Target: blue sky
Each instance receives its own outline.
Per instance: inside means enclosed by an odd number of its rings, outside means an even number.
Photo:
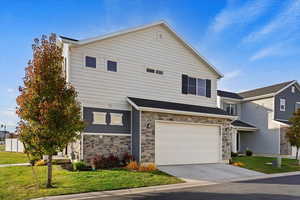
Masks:
[[[33,38],[53,32],[62,35],[78,39],[96,36],[107,33],[164,19],[184,38],[225,75],[219,84],[220,89],[235,91],[241,91],[290,80],[299,80],[300,68],[300,0],[218,0],[185,1],[179,0],[143,0],[103,0],[77,1],[73,0],[13,1],[0,0],[1,4],[0,11],[0,72],[1,76],[0,83],[0,123],[6,123],[9,129],[13,131],[17,120],[14,109],[18,86],[22,84],[22,78],[24,74],[24,68],[32,53],[31,46]]]

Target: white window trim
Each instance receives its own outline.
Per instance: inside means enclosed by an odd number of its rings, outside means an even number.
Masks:
[[[112,73],[120,72],[120,67],[121,63],[119,59],[114,57],[106,56],[104,56],[104,68],[105,72]],[[112,61],[117,63],[117,71],[109,71],[108,68],[107,63],[108,61]]]
[[[123,126],[123,113],[110,113],[110,117],[111,121],[110,119],[110,125],[116,125]],[[120,118],[120,122],[118,123],[113,123],[113,117],[115,117]]]
[[[281,98],[280,101],[280,111],[286,111],[286,99]],[[285,107],[282,108],[283,105]],[[283,104],[284,101],[284,105]]]
[[[207,93],[206,95],[206,79],[196,78],[196,96],[199,96],[206,97]],[[198,95],[198,79],[204,80],[205,84],[205,85],[204,89],[205,93],[204,95]]]
[[[295,86],[292,86],[291,89],[292,93],[295,93]]]
[[[91,123],[95,124],[106,125],[106,119],[107,113],[105,112],[93,112],[93,122]],[[97,121],[97,119],[95,122],[95,115],[98,115],[96,114],[101,115],[102,115],[103,119],[104,118],[102,122]]]
[[[82,67],[82,68],[88,70],[98,70],[100,62],[99,62],[101,59],[99,56],[93,53],[84,53],[82,59],[82,64],[83,62]],[[97,58],[96,59],[96,68],[91,67],[87,67],[86,64],[86,60],[85,62],[86,56],[93,57]]]

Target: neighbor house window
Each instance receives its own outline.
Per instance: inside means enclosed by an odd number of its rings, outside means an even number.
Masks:
[[[280,99],[280,111],[285,111],[286,109],[286,99]]]
[[[110,113],[111,119],[110,125],[121,125],[122,127],[123,123],[123,114],[121,113]]]
[[[96,57],[86,56],[85,59],[85,66],[88,67],[92,68],[96,68]]]
[[[163,75],[163,71],[159,70],[156,70],[156,74]]]
[[[295,93],[295,86],[292,86],[291,89],[292,93]]]
[[[107,63],[107,70],[110,71],[117,72],[117,62],[108,60]]]
[[[106,125],[106,114],[108,113],[104,112],[93,112],[93,124],[99,124]]]
[[[226,104],[224,105],[226,112],[230,115],[237,115],[237,105],[235,104]]]

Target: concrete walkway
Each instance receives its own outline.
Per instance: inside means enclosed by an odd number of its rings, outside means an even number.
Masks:
[[[219,164],[203,164],[185,165],[163,166],[158,167],[160,170],[177,177],[184,180],[189,181],[210,181],[219,183],[224,182],[232,181],[241,179],[246,178],[265,175],[266,174],[262,173],[230,165],[226,164],[222,164],[218,163]]]
[[[0,164],[0,167],[7,167],[20,166],[30,166],[30,163],[18,163],[16,164]]]

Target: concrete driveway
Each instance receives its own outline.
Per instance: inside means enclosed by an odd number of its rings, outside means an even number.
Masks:
[[[169,174],[185,180],[188,181],[204,181],[219,182],[217,183],[232,181],[236,180],[240,180],[246,178],[263,175],[265,174],[254,171],[226,164],[195,164],[193,165],[184,165],[162,166],[157,166],[160,170]]]

